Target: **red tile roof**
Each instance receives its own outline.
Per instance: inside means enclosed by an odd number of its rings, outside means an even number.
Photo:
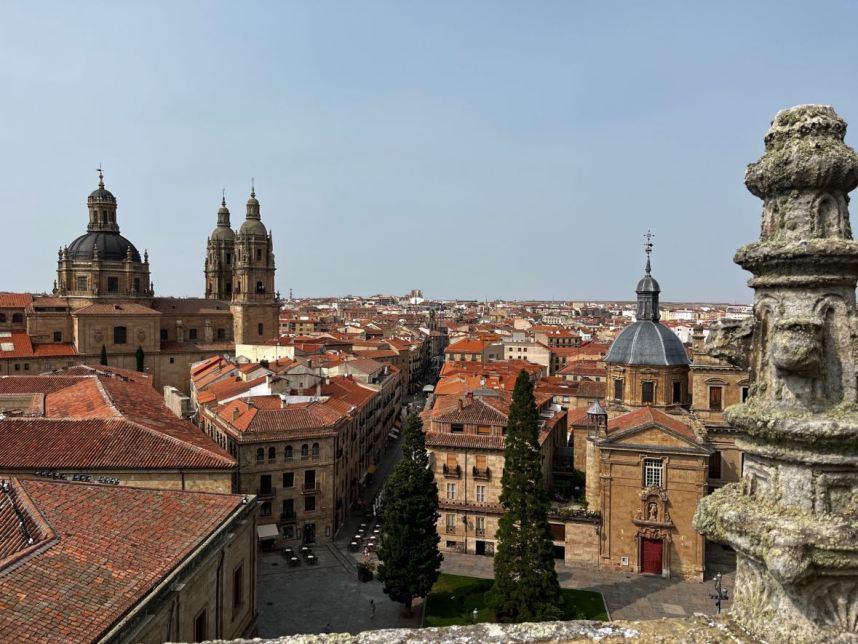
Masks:
[[[147,376],[124,370],[78,366],[52,375],[0,377],[0,394],[45,394],[44,414],[36,417],[11,417],[0,421],[0,469],[115,469],[146,470],[201,469],[232,470],[235,466],[235,460],[194,425],[173,415],[166,407]]]
[[[160,316],[161,312],[139,304],[123,302],[119,304],[92,304],[72,311],[72,316],[89,315],[108,315],[112,316],[123,315],[143,315]]]
[[[0,359],[17,358],[64,356],[75,356],[77,352],[72,343],[54,343],[32,344],[31,339],[25,331],[7,331],[0,333]]]
[[[33,301],[33,295],[26,293],[20,293],[0,292],[0,308],[25,308]]]
[[[644,407],[609,419],[607,433],[609,437],[628,430],[655,425],[671,430],[691,440],[698,441],[698,437],[689,425],[678,418],[662,411],[651,407]]]
[[[105,486],[33,480],[10,480],[10,493],[0,493],[3,506],[14,496],[15,507],[27,516],[38,546],[23,554],[19,538],[11,553],[0,551],[0,641],[33,643],[80,642],[98,640],[225,522],[243,507],[242,496]],[[0,526],[8,524],[8,516],[0,519]]]

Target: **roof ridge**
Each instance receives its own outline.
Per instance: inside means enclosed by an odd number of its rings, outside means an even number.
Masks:
[[[122,417],[122,420],[127,423],[143,430],[148,434],[167,439],[169,442],[190,448],[197,453],[203,453],[218,458],[226,463],[232,462],[235,465],[234,459],[226,457],[216,452],[214,452],[200,445],[197,445],[191,442],[183,440],[171,434],[153,429],[129,417]]]

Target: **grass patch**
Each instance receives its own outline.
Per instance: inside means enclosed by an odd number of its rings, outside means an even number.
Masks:
[[[471,624],[472,620],[472,612],[476,608],[478,612],[478,622],[490,622],[495,621],[493,612],[486,606],[486,593],[492,588],[493,580],[457,575],[441,574],[428,597],[423,626],[429,627]],[[563,601],[561,619],[565,620],[578,619],[607,620],[608,618],[601,593],[572,589],[561,589]]]

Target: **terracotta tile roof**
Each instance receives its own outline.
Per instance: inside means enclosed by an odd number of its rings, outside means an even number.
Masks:
[[[370,375],[374,374],[388,366],[383,363],[378,362],[369,358],[358,358],[356,359],[346,361],[346,363],[350,369],[354,369]]]
[[[72,311],[72,316],[91,315],[109,315],[113,316],[126,315],[147,315],[158,316],[162,314],[158,311],[140,304],[123,302],[118,304],[101,304],[103,303],[92,304]]]
[[[491,343],[485,340],[469,339],[466,338],[455,343],[449,345],[444,349],[445,353],[467,353],[471,354],[476,353],[481,353]]]
[[[581,407],[577,408],[572,408],[567,411],[567,424],[569,427],[573,426],[585,426],[589,424],[587,416],[587,407]]]
[[[133,608],[227,519],[242,507],[242,496],[12,479],[10,485],[18,499],[16,505],[32,516],[40,516],[51,533],[41,543],[42,547],[13,562],[8,558],[0,562],[0,641],[43,643],[95,641]]]
[[[171,341],[161,341],[161,351],[168,353],[230,353],[234,351],[235,346],[234,342],[228,341],[217,342],[217,341],[207,343],[203,341],[195,342],[189,341],[185,342]]]
[[[324,396],[329,396],[333,399],[337,399],[354,406],[360,409],[368,403],[378,392],[350,378],[342,376],[337,376],[329,379],[326,383],[322,385],[321,392]]]
[[[426,445],[429,447],[456,447],[467,448],[504,449],[504,437],[474,434],[454,433],[427,431],[425,435],[426,437]]]
[[[33,295],[26,293],[22,293],[0,292],[0,308],[25,308],[33,301]]]
[[[458,399],[456,407],[435,416],[434,419],[440,422],[451,423],[495,425],[505,426],[507,421],[509,409],[509,401],[499,398],[479,398],[475,397],[462,400],[462,407],[458,408]]]
[[[25,331],[7,331],[0,333],[0,359],[9,358],[50,357],[75,356],[77,352],[72,343],[52,343],[32,344],[30,337]]]
[[[605,396],[606,386],[606,382],[600,382],[586,380],[577,382],[578,385],[577,395],[581,397],[592,398],[601,398]]]
[[[280,437],[285,435],[318,436],[335,434],[338,427],[345,420],[352,407],[336,400],[329,400],[295,403],[274,407],[267,401],[261,406],[255,405],[256,397],[246,399],[235,400],[218,407],[216,414],[223,422],[237,430],[242,434],[272,434]]]
[[[672,431],[694,441],[698,441],[698,437],[689,425],[676,417],[651,407],[644,407],[609,419],[607,433],[609,437],[634,428],[644,428],[648,426],[657,425]]]
[[[152,302],[152,308],[157,310],[165,314],[194,315],[230,315],[229,303],[224,301],[202,298],[154,298]]]
[[[135,373],[135,379],[122,375],[118,369],[109,370],[80,366],[55,375],[0,377],[0,394],[45,393],[44,416],[7,418],[0,422],[0,440],[4,446],[0,453],[0,469],[21,469],[205,469],[230,470],[235,467],[234,459],[190,422],[177,418],[166,408],[157,392],[151,387],[148,377]]]
[[[598,361],[590,360],[580,360],[569,363],[557,372],[557,375],[572,375],[595,376],[606,376],[607,372],[607,368]]]

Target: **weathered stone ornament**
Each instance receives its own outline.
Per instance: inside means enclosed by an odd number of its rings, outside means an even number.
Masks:
[[[765,138],[765,155],[747,169],[745,181],[749,190],[764,201],[760,240],[738,250],[734,261],[753,274],[749,284],[755,291],[751,364],[753,384],[749,400],[726,411],[728,422],[743,433],[736,443],[746,453],[742,481],[726,486],[701,501],[695,517],[695,527],[710,539],[731,545],[737,551],[737,573],[731,617],[754,636],[767,641],[814,642],[858,642],[858,405],[856,399],[856,357],[858,342],[855,290],[858,279],[858,243],[852,240],[848,211],[848,193],[858,185],[858,154],[843,142],[847,124],[829,106],[805,105],[778,112]]]

